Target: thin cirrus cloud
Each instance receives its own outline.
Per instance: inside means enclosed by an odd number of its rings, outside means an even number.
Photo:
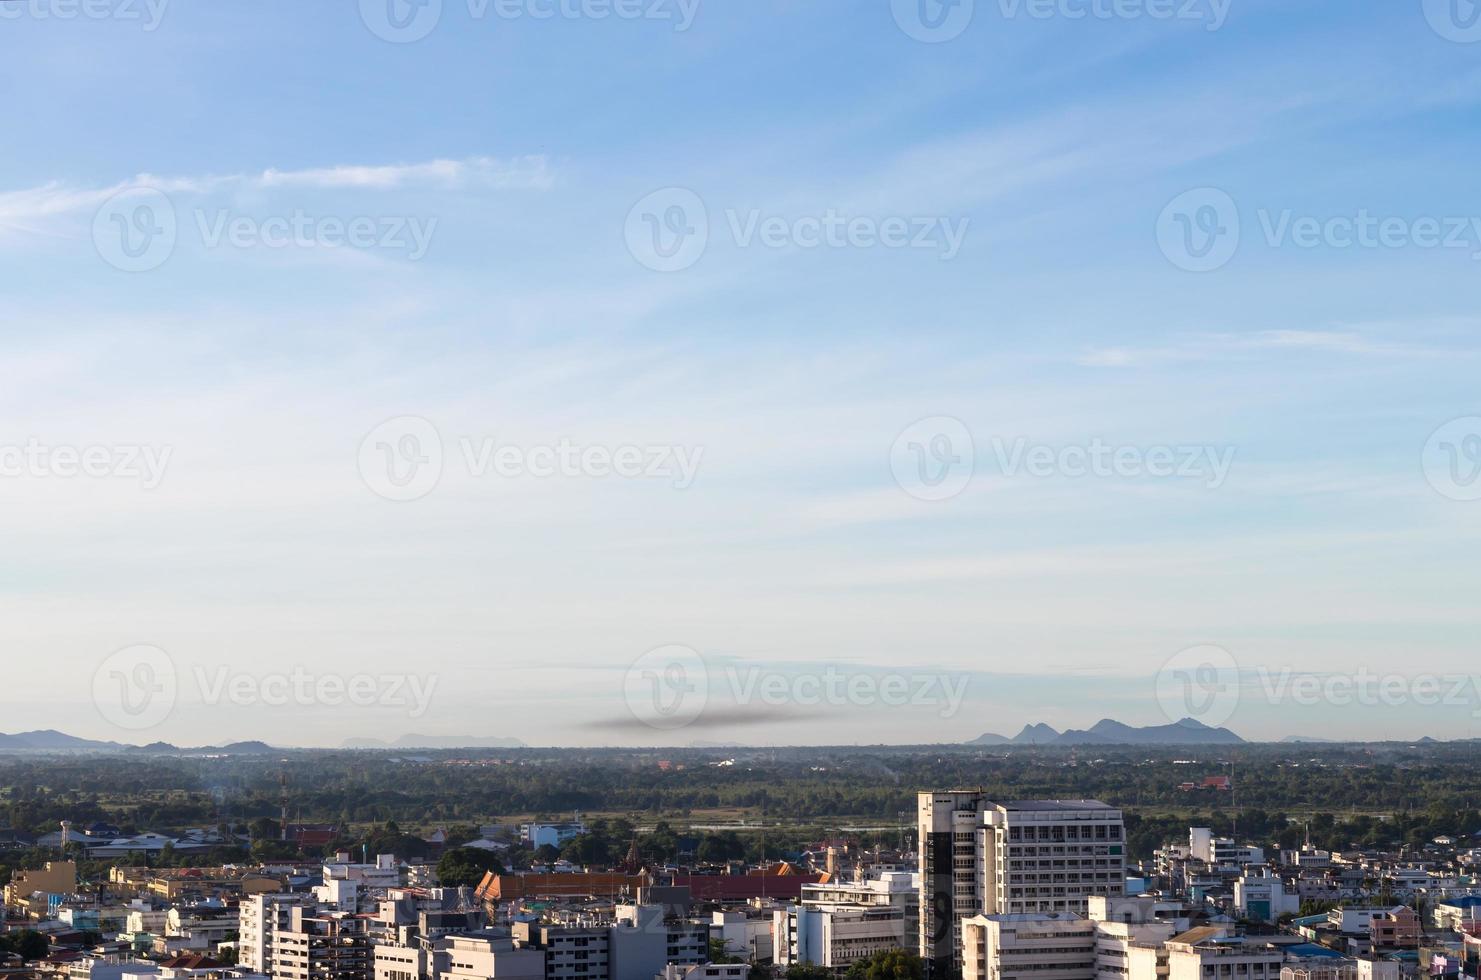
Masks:
[[[1131,368],[1162,364],[1196,362],[1227,359],[1232,356],[1268,351],[1301,351],[1393,357],[1449,356],[1455,352],[1418,343],[1385,340],[1366,333],[1346,330],[1320,330],[1281,329],[1259,331],[1249,335],[1207,334],[1169,344],[1135,347],[1123,346],[1095,348],[1080,353],[1075,362],[1082,367],[1113,368]]]
[[[475,157],[459,160],[440,159],[416,163],[387,165],[349,165],[293,170],[270,169],[254,174],[179,176],[139,175],[102,187],[79,187],[56,181],[30,188],[0,192],[0,229],[42,233],[37,222],[95,209],[119,193],[152,189],[168,194],[208,194],[231,189],[271,190],[288,188],[383,191],[412,188],[459,190],[545,190],[554,185],[554,177],[544,156],[528,155],[505,159]]]

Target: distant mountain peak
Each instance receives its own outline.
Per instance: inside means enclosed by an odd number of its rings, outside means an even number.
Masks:
[[[1051,744],[1059,739],[1061,733],[1046,723],[1027,724],[1012,740],[1016,744]]]
[[[1011,740],[987,733],[967,744],[1062,745],[1091,744],[1238,744],[1245,741],[1229,729],[1209,726],[1189,716],[1168,724],[1142,727],[1131,726],[1114,719],[1103,718],[1088,729],[1059,731],[1045,723],[1028,724]]]

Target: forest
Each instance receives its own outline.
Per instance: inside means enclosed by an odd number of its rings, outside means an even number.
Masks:
[[[1182,838],[1191,822],[1267,846],[1291,846],[1307,839],[1322,847],[1420,844],[1441,833],[1469,835],[1481,830],[1480,746],[1473,743],[1294,744],[1203,747],[852,747],[769,749],[509,749],[422,753],[293,751],[221,756],[141,754],[0,755],[0,804],[7,829],[33,836],[55,831],[64,818],[79,828],[100,820],[130,832],[223,828],[243,843],[211,858],[289,857],[276,837],[285,793],[290,821],[333,823],[341,830],[334,847],[416,853],[434,828],[469,839],[483,827],[580,814],[611,821],[609,835],[580,843],[587,864],[619,860],[635,836],[657,860],[688,852],[665,845],[666,832],[706,846],[702,860],[782,854],[825,836],[844,835],[868,845],[909,846],[919,790],[970,787],[1001,798],[1098,798],[1126,810],[1130,856],[1143,859],[1164,841]],[[1230,776],[1230,790],[1195,789],[1210,775]],[[0,852],[0,861],[12,867],[36,857],[23,850]]]

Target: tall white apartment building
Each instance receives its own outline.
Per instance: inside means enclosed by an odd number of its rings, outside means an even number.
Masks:
[[[964,791],[919,793],[918,800],[918,846],[921,875],[918,922],[918,953],[925,962],[928,974],[938,980],[960,976],[963,919],[983,912],[979,883],[978,833],[986,803],[980,792]]]
[[[313,896],[300,893],[268,893],[254,895],[242,901],[239,911],[239,967],[256,973],[270,974],[274,959],[276,934],[289,928],[291,910],[313,902]]]
[[[1088,912],[1088,899],[1093,896],[1119,896],[1124,893],[1125,871],[1124,823],[1121,811],[1096,800],[1029,800],[990,805],[984,812],[981,868],[983,911],[991,915],[1031,912]]]
[[[1121,811],[1097,800],[1031,800],[994,803],[973,791],[921,793],[917,802],[921,872],[918,950],[933,978],[955,978],[962,972],[962,919],[982,914],[1087,913],[1089,899],[1096,896],[1114,897],[1124,894],[1125,868],[1124,824]]]
[[[289,909],[288,927],[276,930],[271,968],[263,971],[278,980],[363,980],[372,975],[374,959],[368,937],[366,917],[346,912],[323,912],[300,906]]]

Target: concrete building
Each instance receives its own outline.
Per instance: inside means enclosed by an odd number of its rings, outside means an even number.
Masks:
[[[1284,958],[1282,951],[1274,946],[1243,942],[1214,934],[1218,927],[1204,927],[1175,938],[1164,944],[1167,951],[1167,980],[1279,980]],[[1151,980],[1134,976],[1132,980]]]
[[[1481,926],[1481,896],[1463,896],[1436,903],[1432,911],[1432,922],[1436,928],[1445,931],[1460,932]]]
[[[917,951],[926,964],[929,976],[952,979],[961,973],[961,920],[983,912],[979,886],[978,832],[985,802],[980,792],[952,791],[918,794],[918,845],[921,874]]]
[[[1248,845],[1238,845],[1232,839],[1215,837],[1210,828],[1190,828],[1189,855],[1210,865],[1232,865],[1261,864],[1265,863],[1264,850],[1259,847]]]
[[[520,828],[521,839],[533,850],[546,845],[558,848],[573,838],[586,833],[586,825],[579,818],[568,822],[534,822],[522,824]]]
[[[1281,915],[1298,913],[1300,909],[1300,900],[1297,895],[1287,892],[1282,878],[1265,868],[1255,868],[1247,867],[1234,885],[1234,901],[1236,910],[1242,918],[1269,923],[1275,923]]]
[[[1045,913],[1016,913],[974,916],[963,921],[963,980],[1091,980],[1095,973],[1096,926],[1091,920],[1072,912],[1049,912]]]
[[[267,972],[278,980],[363,980],[370,975],[373,961],[367,933],[367,919],[359,915],[342,912],[322,912],[300,906],[290,908],[288,926],[276,932],[271,968]]]
[[[539,950],[543,956],[545,980],[650,980],[670,963],[683,966],[698,965],[709,961],[710,923],[665,916],[662,905],[627,905],[615,908],[615,921],[557,925],[535,922],[514,922],[511,935],[521,949]]]
[[[980,915],[1062,912],[1086,914],[1090,897],[1123,895],[1125,875],[1124,825],[1121,811],[1096,800],[1031,800],[994,803],[971,791],[920,793],[918,801],[921,865],[920,906],[917,948],[933,977],[955,977],[962,971],[962,918]]]
[[[290,926],[290,910],[304,905],[312,900],[309,895],[289,893],[258,894],[244,900],[239,909],[239,966],[255,972],[268,973],[272,969],[276,935]]]
[[[990,805],[984,812],[981,871],[983,911],[991,915],[1027,912],[1072,912],[1086,914],[1091,896],[1120,896],[1124,893],[1125,855],[1122,811],[1095,800],[1032,800]]]
[[[1316,963],[1282,967],[1279,980],[1403,980],[1403,967],[1398,961],[1362,959],[1354,960],[1340,959],[1325,963]]]
[[[724,964],[708,963],[692,966],[668,965],[663,972],[655,975],[654,980],[747,980],[750,968],[747,964]]]
[[[11,906],[26,906],[31,895],[38,893],[67,895],[77,891],[77,864],[73,861],[46,862],[43,869],[18,871],[3,892],[5,904]]]
[[[714,910],[711,919],[711,936],[723,941],[726,954],[748,961],[771,962],[775,955],[773,911],[769,908],[759,907],[760,903],[743,909]]]
[[[388,889],[400,886],[401,872],[395,856],[387,854],[377,855],[375,863],[354,863],[347,852],[339,852],[334,861],[324,863],[322,870],[326,885],[336,880],[355,881],[364,889]]]
[[[775,964],[780,967],[804,964],[839,970],[884,950],[903,948],[912,932],[902,910],[891,906],[840,905],[796,906],[774,912]]]
[[[517,948],[507,930],[488,930],[474,933],[447,936],[436,943],[432,955],[434,980],[545,980],[545,954],[538,950]]]

